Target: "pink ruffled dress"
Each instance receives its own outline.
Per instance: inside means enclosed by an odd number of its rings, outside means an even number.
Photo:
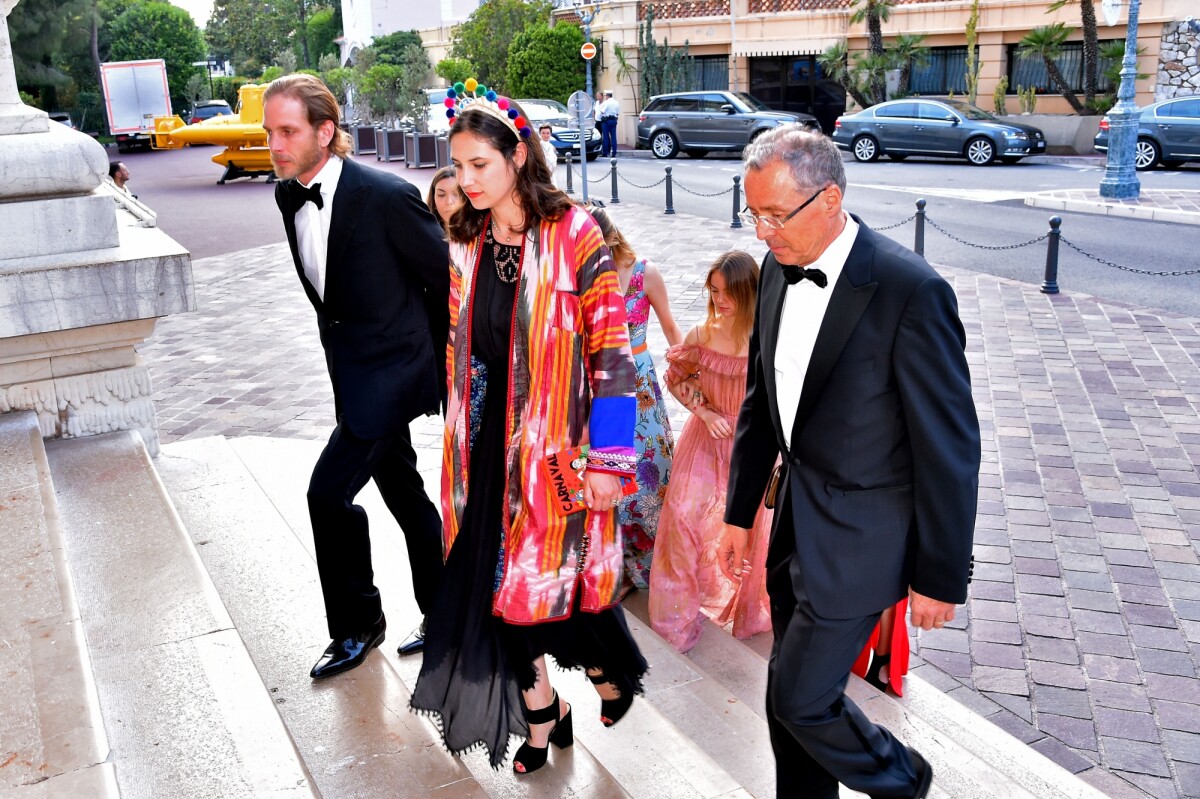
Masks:
[[[749,542],[750,571],[738,582],[729,581],[718,567],[716,550],[723,523],[733,438],[713,439],[702,419],[690,415],[676,444],[670,482],[659,521],[650,576],[649,610],[652,627],[682,653],[690,650],[701,636],[706,616],[720,626],[731,625],[734,636],[744,638],[772,629],[765,580],[765,564],[772,512],[760,507]],[[684,346],[668,353],[669,368],[663,377],[672,386],[696,374],[708,408],[723,415],[734,428],[745,393],[748,357],[724,355],[702,346]]]

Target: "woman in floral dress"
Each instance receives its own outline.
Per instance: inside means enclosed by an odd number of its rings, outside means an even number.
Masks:
[[[672,316],[665,284],[659,271],[645,260],[639,258],[603,209],[591,208],[591,214],[598,224],[610,249],[624,295],[630,340],[637,373],[636,392],[637,403],[635,443],[638,459],[636,469],[637,492],[624,498],[618,506],[618,519],[624,546],[624,593],[633,588],[648,589],[655,534],[670,475],[674,444],[666,406],[646,339],[651,308],[655,313],[669,345],[674,346],[683,342],[683,334]]]

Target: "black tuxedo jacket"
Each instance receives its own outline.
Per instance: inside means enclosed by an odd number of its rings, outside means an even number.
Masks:
[[[904,597],[908,588],[944,602],[965,602],[976,510],[980,456],[979,429],[964,350],[965,338],[952,288],[920,257],[860,224],[858,235],[833,291],[805,378],[792,435],[786,438],[779,417],[775,362],[779,327],[786,283],[773,254],[763,262],[749,354],[748,391],[737,422],[725,520],[737,526],[751,528],[777,455],[781,454],[786,476],[781,484],[772,536],[795,535],[795,553],[813,609],[826,618],[857,618],[878,612]],[[790,500],[791,517],[783,518],[784,497]]]
[[[359,438],[376,439],[394,435],[418,415],[436,413],[446,394],[445,355],[449,324],[449,255],[442,231],[415,187],[397,176],[343,159],[342,171],[332,202],[323,302],[305,276],[298,251],[294,215],[288,203],[288,183],[277,184],[275,197],[282,214],[291,251],[303,288],[314,307],[334,393],[337,419]]]

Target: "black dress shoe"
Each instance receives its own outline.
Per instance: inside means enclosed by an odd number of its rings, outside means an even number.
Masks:
[[[914,766],[917,776],[916,791],[913,795],[914,799],[925,799],[931,789],[933,773],[933,769],[926,759],[915,750],[910,747],[908,750]]]
[[[421,624],[400,644],[397,651],[400,656],[406,656],[422,652],[424,647],[425,627],[424,619]]]
[[[377,624],[371,628],[353,637],[335,640],[329,646],[310,672],[310,676],[314,679],[326,678],[355,668],[365,660],[370,651],[381,644],[385,640],[386,621],[382,614]]]

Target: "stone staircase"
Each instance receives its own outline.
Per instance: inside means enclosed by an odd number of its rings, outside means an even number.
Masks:
[[[0,610],[0,664],[11,677],[0,710],[0,797],[326,797],[465,797],[711,798],[774,796],[774,771],[762,703],[768,641],[740,642],[711,627],[688,657],[680,656],[648,628],[643,592],[628,601],[630,627],[652,666],[645,696],[614,731],[599,725],[597,695],[579,673],[554,675],[554,683],[576,710],[576,745],[552,752],[550,767],[519,779],[505,767],[493,772],[481,751],[454,758],[443,750],[433,723],[407,709],[420,660],[396,656],[394,645],[419,621],[400,533],[371,486],[362,498],[372,520],[373,558],[392,637],[359,669],[318,684],[306,675],[327,642],[303,491],[320,442],[254,438],[213,438],[171,443],[153,463],[134,432],[42,445],[33,415],[0,417]],[[922,751],[936,767],[934,796],[1086,799],[1102,794],[919,679],[910,679],[902,702],[883,696],[853,677],[850,693],[866,712]],[[436,485],[437,455],[421,449],[421,465],[429,485]]]

